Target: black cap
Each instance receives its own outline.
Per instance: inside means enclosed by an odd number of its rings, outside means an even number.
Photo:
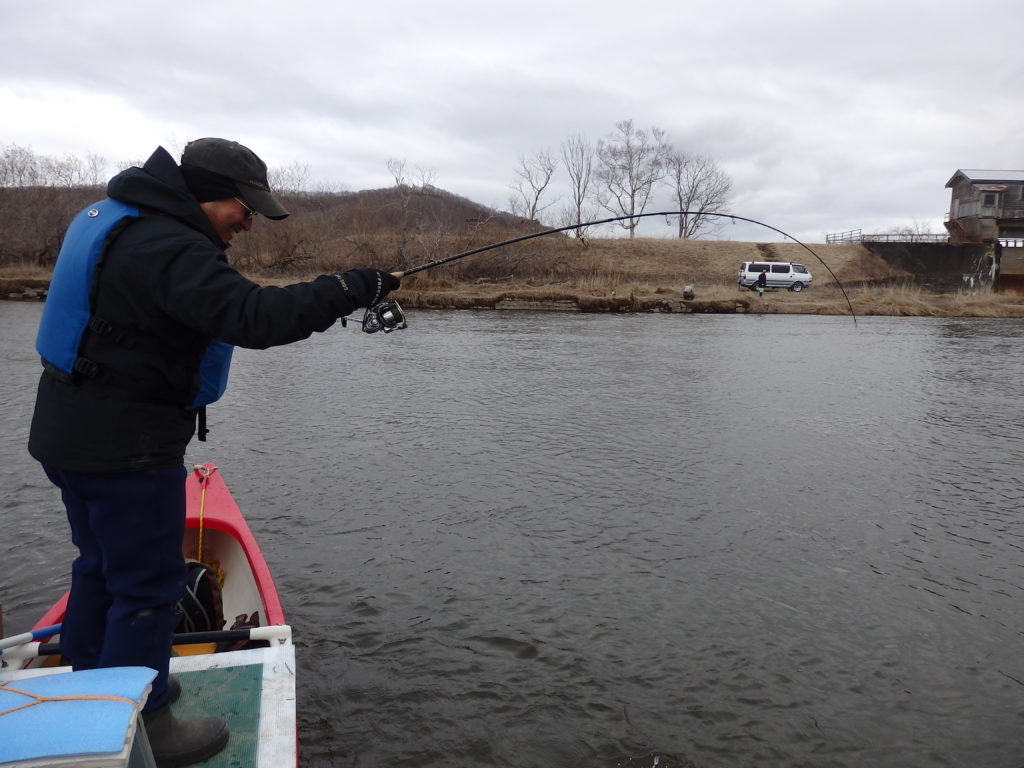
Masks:
[[[269,219],[278,220],[288,217],[289,213],[271,192],[267,178],[267,166],[255,153],[237,142],[218,138],[201,138],[187,144],[181,158],[181,165],[198,167],[228,178],[236,183],[239,193],[248,206]]]

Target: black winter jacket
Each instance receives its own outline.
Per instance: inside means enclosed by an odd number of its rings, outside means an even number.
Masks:
[[[331,275],[285,287],[262,287],[246,279],[228,264],[223,243],[187,186],[174,159],[160,147],[141,168],[131,168],[115,176],[107,186],[108,196],[139,207],[144,215],[121,230],[106,251],[93,284],[92,314],[109,322],[117,332],[103,337],[86,330],[80,354],[97,363],[100,372],[91,378],[77,375],[71,383],[44,372],[41,376],[29,439],[29,453],[39,461],[66,471],[97,473],[127,472],[181,463],[196,426],[196,410],[190,407],[198,387],[199,362],[209,342],[216,339],[243,347],[260,349],[302,340],[355,310],[359,304]]]

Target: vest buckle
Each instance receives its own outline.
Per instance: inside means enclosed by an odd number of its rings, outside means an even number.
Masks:
[[[85,376],[92,377],[96,375],[100,367],[94,362],[85,358],[79,357],[75,359],[72,368],[74,371]]]
[[[91,316],[88,321],[87,326],[90,330],[101,336],[106,336],[112,331],[113,327],[111,323],[104,319],[96,316]]]

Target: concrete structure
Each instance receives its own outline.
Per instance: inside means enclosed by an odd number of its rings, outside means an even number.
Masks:
[[[952,244],[991,243],[1000,240],[1013,240],[1024,239],[1024,170],[992,170],[958,169],[945,186],[952,190],[950,209],[945,224]],[[1004,242],[1004,246],[1012,244]]]

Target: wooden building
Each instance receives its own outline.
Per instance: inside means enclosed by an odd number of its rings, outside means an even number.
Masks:
[[[952,190],[950,210],[945,223],[952,244],[993,243],[1002,240],[1024,240],[1024,170],[987,170],[959,169],[945,185]]]

